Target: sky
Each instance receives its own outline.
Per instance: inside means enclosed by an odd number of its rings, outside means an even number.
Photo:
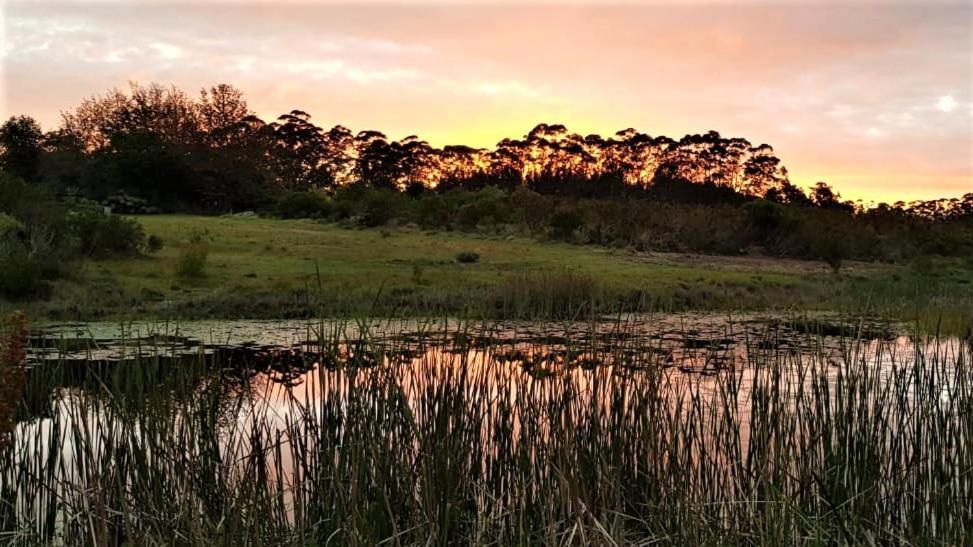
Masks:
[[[827,180],[846,198],[873,202],[956,197],[973,191],[973,2],[883,2],[677,0],[611,4],[577,1],[556,3],[420,2],[210,2],[7,2],[3,5],[0,44],[1,115],[30,114],[48,130],[85,97],[133,82],[173,84],[189,92],[224,81],[243,90],[255,112],[267,121],[295,108],[309,112],[317,125],[381,130],[394,139],[416,134],[437,146],[456,144],[491,147],[504,137],[522,137],[537,123],[564,123],[571,131],[609,136],[627,127],[674,138],[710,130],[772,145],[799,186]]]

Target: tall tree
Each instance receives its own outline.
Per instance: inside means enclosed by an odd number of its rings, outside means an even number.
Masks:
[[[281,187],[291,190],[306,190],[331,186],[332,181],[327,169],[323,168],[326,150],[323,130],[310,121],[311,116],[302,110],[294,110],[281,116],[271,127],[274,133],[274,144],[273,155],[275,159]]]
[[[746,185],[739,189],[743,193],[755,196],[762,196],[771,188],[780,186],[782,179],[780,168],[780,161],[774,154],[773,148],[765,144],[750,149],[749,156],[743,166],[743,171]]]
[[[203,132],[198,115],[198,107],[185,93],[174,87],[166,87],[155,83],[144,86],[131,82],[127,93],[114,88],[102,96],[94,96],[84,100],[74,111],[62,114],[62,129],[80,142],[88,152],[107,148],[115,136],[123,133],[144,132],[156,134],[168,143],[182,145],[196,142]]]
[[[226,145],[232,142],[234,129],[238,123],[253,114],[250,110],[242,92],[233,86],[226,84],[219,84],[210,88],[201,90],[198,105],[198,111],[200,127],[207,135],[207,140],[210,145],[219,146]]]
[[[8,119],[0,128],[0,168],[27,181],[35,180],[39,168],[43,135],[39,123],[33,118],[26,116],[16,116]]]
[[[354,139],[356,154],[356,173],[360,183],[377,188],[393,189],[397,188],[398,168],[402,155],[402,150],[400,146],[391,145],[383,133],[369,130],[359,132]]]

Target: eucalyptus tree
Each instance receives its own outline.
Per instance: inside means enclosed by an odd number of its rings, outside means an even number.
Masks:
[[[366,130],[355,135],[354,142],[356,154],[355,172],[359,182],[368,186],[385,189],[397,189],[398,167],[401,161],[402,151],[401,146],[390,144],[385,134],[378,131]]]
[[[42,147],[43,134],[39,123],[33,118],[26,116],[18,116],[10,118],[0,126],[0,169],[17,177],[31,182],[35,179],[39,169]]]
[[[427,188],[435,185],[439,176],[438,156],[428,142],[420,139],[416,135],[411,135],[393,144],[398,150],[397,156],[398,164],[396,168],[398,175],[397,185],[401,188]]]
[[[356,156],[355,137],[351,130],[341,125],[336,125],[323,134],[324,155],[322,159],[322,168],[326,170],[330,181],[330,187],[334,188],[354,181]]]
[[[275,161],[279,184],[287,190],[306,190],[332,186],[328,170],[322,167],[326,151],[324,134],[321,128],[312,123],[310,114],[300,110],[294,110],[281,116],[271,126],[274,136],[272,154]]]
[[[253,115],[243,94],[239,89],[227,84],[219,84],[206,89],[202,89],[197,106],[200,129],[205,133],[207,143],[212,146],[225,146],[233,144],[234,130],[241,121]]]

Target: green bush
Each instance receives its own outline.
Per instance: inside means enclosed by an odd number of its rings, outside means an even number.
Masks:
[[[384,225],[394,218],[405,218],[409,215],[411,200],[407,195],[392,190],[371,188],[360,184],[354,184],[340,188],[335,194],[334,201],[335,217],[339,219],[348,219],[359,226],[374,227]]]
[[[493,187],[488,187],[475,192],[464,192],[465,198],[456,211],[458,224],[465,230],[470,230],[480,226],[487,226],[507,222],[510,216],[508,203],[504,192]]]
[[[137,220],[116,215],[110,215],[96,209],[70,213],[68,218],[69,229],[78,241],[80,250],[83,255],[94,258],[130,257],[138,255],[145,248],[146,240],[144,231],[141,225]]]
[[[845,239],[838,234],[823,234],[812,240],[810,244],[810,252],[814,257],[824,261],[831,268],[834,273],[839,273],[845,259],[849,258],[848,245]]]
[[[549,223],[554,237],[558,239],[568,239],[572,238],[576,230],[580,229],[584,224],[584,219],[578,211],[572,210],[559,210],[552,215]]]
[[[39,240],[42,235],[46,245],[58,248],[70,246],[71,239],[66,221],[66,208],[56,201],[52,195],[35,185],[29,185],[20,179],[12,178],[0,171],[0,213],[4,213],[19,225],[17,229],[32,239]]]
[[[760,199],[748,203],[744,205],[744,210],[749,223],[757,232],[763,238],[767,238],[782,227],[785,217],[785,209],[782,205],[766,200]]]
[[[461,263],[475,263],[479,260],[480,256],[478,253],[471,251],[464,251],[456,254],[456,260]]]
[[[181,251],[177,261],[176,276],[187,279],[197,279],[205,276],[205,268],[208,256],[208,249],[203,244],[193,243]]]
[[[403,194],[390,190],[371,190],[365,194],[365,198],[359,213],[359,223],[368,227],[374,227],[384,225],[394,218],[402,217],[408,209],[409,198]]]
[[[150,205],[148,201],[142,198],[132,196],[124,192],[119,192],[110,196],[103,201],[103,205],[109,207],[112,213],[133,215],[150,214],[156,214],[160,212],[159,208]]]
[[[365,195],[370,190],[362,184],[351,184],[337,189],[333,196],[333,216],[339,219],[347,219],[358,214]]]
[[[146,248],[147,252],[154,254],[162,250],[164,246],[164,242],[162,238],[157,235],[153,234],[149,235],[146,241]]]
[[[317,191],[286,192],[277,202],[277,214],[281,217],[286,219],[307,218],[324,218],[330,215],[333,209],[332,201],[327,195]]]
[[[0,212],[0,239],[8,235],[23,231],[25,227],[19,220],[5,213]]]
[[[412,208],[415,222],[424,228],[444,228],[450,224],[453,211],[448,201],[443,195],[427,193],[416,200]]]
[[[29,256],[25,249],[4,243],[0,249],[0,295],[12,299],[49,296],[50,286],[48,282],[44,280],[45,276],[44,267],[39,261]]]

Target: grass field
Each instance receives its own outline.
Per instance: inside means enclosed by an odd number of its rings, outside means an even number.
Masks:
[[[618,310],[753,309],[801,310],[838,309],[887,313],[907,319],[928,307],[962,315],[970,310],[973,271],[955,263],[927,265],[920,273],[915,267],[849,262],[837,276],[822,263],[746,256],[728,257],[649,253],[540,241],[515,236],[423,231],[417,228],[354,229],[308,220],[182,216],[139,216],[147,234],[161,236],[165,247],[154,255],[135,259],[88,262],[74,277],[56,285],[53,297],[46,302],[0,303],[0,308],[26,307],[35,318],[72,319],[143,317],[282,317],[315,313],[464,312],[504,315],[570,314],[576,309]],[[177,274],[181,258],[191,249],[205,248],[207,257],[201,276],[188,277]],[[455,255],[468,250],[481,256],[476,263],[461,264]]]

